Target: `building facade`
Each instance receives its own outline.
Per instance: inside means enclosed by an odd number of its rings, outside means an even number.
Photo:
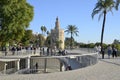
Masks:
[[[64,30],[60,28],[60,25],[58,17],[57,16],[55,24],[55,28],[51,30],[51,39],[52,47],[55,46],[58,48],[63,49],[64,49]]]

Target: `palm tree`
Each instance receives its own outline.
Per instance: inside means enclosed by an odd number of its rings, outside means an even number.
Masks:
[[[45,33],[47,30],[48,29],[44,26],[43,28],[44,34],[45,36]]]
[[[115,7],[115,3],[114,0],[98,0],[98,2],[96,4],[95,8],[93,10],[92,14],[92,18],[94,18],[94,15],[98,14],[99,13],[100,13],[99,18],[100,19],[102,15],[104,16],[103,21],[102,27],[101,38],[101,46],[102,58],[104,58],[103,47],[102,43],[103,45],[103,38],[104,30],[106,19],[107,12],[111,11],[112,13],[112,9]]]
[[[43,35],[44,30],[44,26],[41,26],[41,29]]]
[[[41,25],[42,36],[44,34],[45,35],[46,30],[47,32],[47,28],[43,25],[42,27]]]
[[[66,34],[71,34],[71,39],[70,48],[72,48],[73,39],[75,38],[73,38],[74,34],[77,36],[78,36],[78,32],[79,32],[77,27],[74,25],[68,25],[67,28],[68,29],[64,31],[68,33]]]
[[[46,32],[48,37],[49,34],[49,31]]]

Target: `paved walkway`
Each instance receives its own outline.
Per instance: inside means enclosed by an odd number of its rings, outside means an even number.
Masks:
[[[112,59],[107,59],[107,57],[106,55],[106,59],[99,59],[99,62],[96,64],[88,67],[75,70],[63,72],[59,72],[42,74],[32,74],[16,75],[18,74],[14,75],[2,75],[0,76],[0,80],[120,80],[120,57],[114,58],[115,59],[110,58]]]

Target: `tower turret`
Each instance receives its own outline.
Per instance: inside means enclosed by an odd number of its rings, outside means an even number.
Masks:
[[[60,26],[58,16],[56,19],[55,25],[55,29],[60,29]]]

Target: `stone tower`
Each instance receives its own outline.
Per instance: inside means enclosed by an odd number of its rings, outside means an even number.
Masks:
[[[59,21],[57,16],[55,24],[55,28],[56,30],[60,29],[60,26]]]
[[[57,16],[55,24],[55,28],[51,30],[51,40],[52,46],[56,46],[56,44],[57,46],[56,41],[59,41],[60,42],[59,47],[59,48],[64,49],[64,30],[60,28],[60,25],[58,17]]]

